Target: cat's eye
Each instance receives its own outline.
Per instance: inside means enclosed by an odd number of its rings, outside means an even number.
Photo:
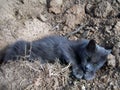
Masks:
[[[87,58],[86,58],[88,62],[91,61],[91,57],[87,56]]]
[[[99,64],[95,63],[92,65],[96,66]]]

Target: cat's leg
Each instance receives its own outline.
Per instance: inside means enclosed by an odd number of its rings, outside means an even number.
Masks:
[[[75,59],[74,54],[75,53],[69,52],[69,53],[64,50],[63,51],[62,55],[64,59],[65,61],[66,59],[66,62],[71,64],[72,66],[72,72],[74,76],[78,79],[81,79],[83,77],[84,73],[81,67],[81,66],[78,65]]]
[[[87,72],[85,73],[83,78],[87,80],[91,80],[95,78],[95,72],[93,71],[89,72]]]
[[[83,77],[84,73],[81,67],[74,65],[72,65],[72,72],[74,76],[78,79],[84,78]]]

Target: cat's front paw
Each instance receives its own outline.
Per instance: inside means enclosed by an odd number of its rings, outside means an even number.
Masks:
[[[86,72],[83,77],[85,80],[91,80],[95,78],[95,72]]]
[[[78,79],[84,78],[83,77],[84,73],[82,69],[80,68],[73,68],[73,75]]]

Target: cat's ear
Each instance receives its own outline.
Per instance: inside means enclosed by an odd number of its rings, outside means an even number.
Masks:
[[[106,59],[109,54],[111,54],[112,50],[110,49],[111,50],[106,50],[105,48],[105,51],[102,57],[102,58]]]
[[[92,41],[91,39],[86,47],[86,49],[90,52],[95,52],[96,48],[96,41],[92,39]]]

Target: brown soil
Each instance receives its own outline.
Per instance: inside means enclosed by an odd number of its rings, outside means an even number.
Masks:
[[[73,40],[83,38],[91,39],[95,39],[98,44],[112,50],[113,55],[108,58],[109,61],[105,64],[103,68],[97,72],[95,79],[90,81],[82,80],[77,80],[70,75],[69,65],[67,66],[60,65],[59,63],[51,64],[47,64],[43,65],[38,62],[40,61],[30,62],[21,60],[19,61],[12,61],[7,63],[0,66],[0,90],[119,90],[120,86],[120,0],[0,0],[0,50],[2,51],[3,48],[19,39],[23,39],[29,41],[35,40],[44,36],[52,34],[58,34],[63,36],[67,36],[68,38]],[[0,52],[0,57],[2,56],[2,52]]]

